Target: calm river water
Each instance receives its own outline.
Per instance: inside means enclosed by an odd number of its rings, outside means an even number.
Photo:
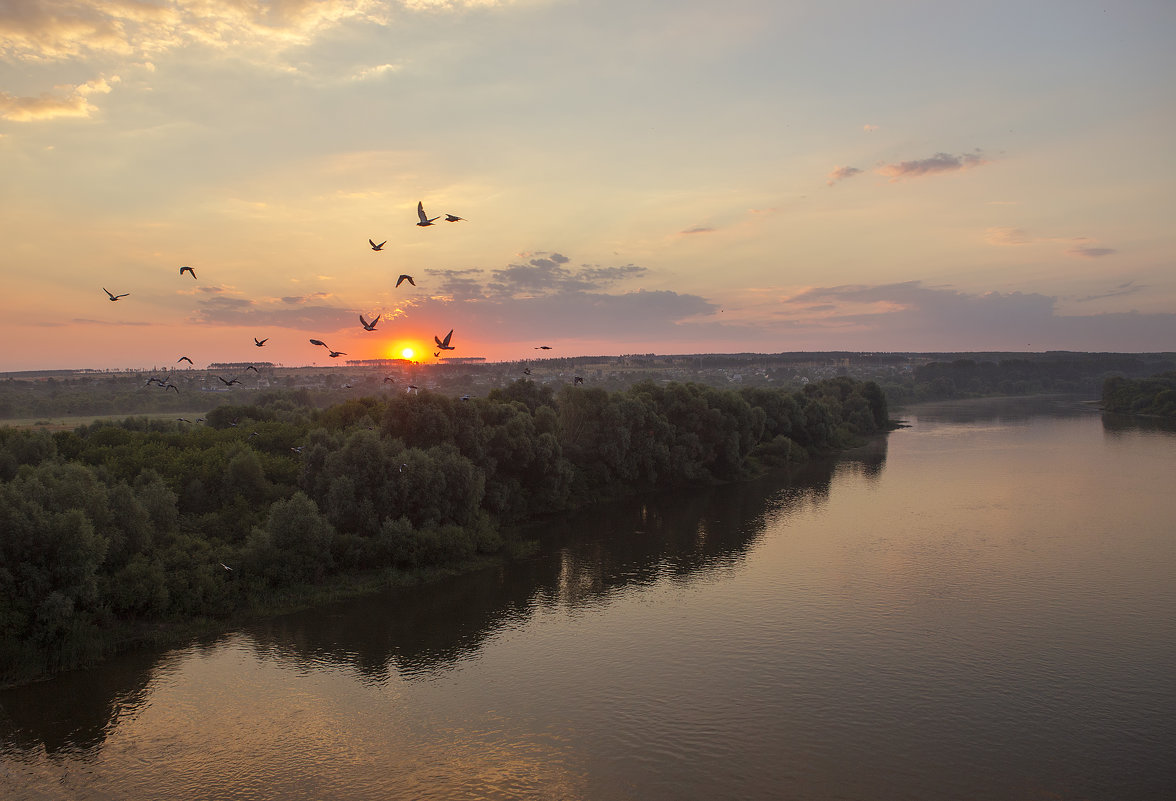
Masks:
[[[836,799],[1173,799],[1176,787],[1176,432],[1112,420],[1072,400],[945,403],[912,408],[903,416],[911,425],[862,452],[791,478],[643,499],[548,524],[535,557],[444,583],[275,619],[177,650],[129,655],[96,669],[0,694],[0,798],[7,799]]]

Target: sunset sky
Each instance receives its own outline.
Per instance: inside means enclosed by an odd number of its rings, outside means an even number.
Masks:
[[[714,0],[405,0],[1,0],[0,5],[0,330],[5,342],[0,369],[151,367],[188,354],[198,367],[217,360],[331,364],[312,336],[355,359],[395,356],[454,330],[452,355],[501,360],[547,355],[828,350],[1176,351],[1176,4],[1169,0],[967,2]],[[429,214],[460,214],[464,222],[415,226],[418,200]],[[358,315],[383,315],[376,331],[363,331]],[[393,288],[401,272],[417,281]],[[127,296],[111,303],[102,288]]]

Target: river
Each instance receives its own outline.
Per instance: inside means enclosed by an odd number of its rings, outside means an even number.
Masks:
[[[0,799],[721,799],[1036,799],[1171,799],[1176,790],[1176,430],[1103,416],[1086,404],[1054,398],[957,402],[913,407],[901,415],[910,426],[836,461],[741,485],[643,498],[550,521],[536,530],[542,545],[533,556],[475,574],[261,622],[178,649],[127,654],[95,669],[0,693]]]

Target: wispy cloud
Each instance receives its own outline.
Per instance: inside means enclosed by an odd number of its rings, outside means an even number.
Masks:
[[[1075,298],[1075,302],[1083,303],[1097,300],[1134,294],[1144,291],[1149,287],[1135,284],[1133,280],[1120,284],[1113,289],[1106,292]]]
[[[941,152],[927,158],[888,164],[878,168],[877,172],[890,178],[892,182],[908,178],[947,172],[960,171],[989,163],[978,148],[974,152],[956,155]]]
[[[1093,244],[1089,237],[1074,237],[1040,236],[1032,234],[1024,229],[1013,227],[992,227],[985,230],[985,241],[989,244],[1000,246],[1018,246],[1045,243],[1063,243],[1071,245],[1064,251],[1070,255],[1086,258],[1098,258],[1118,253],[1117,249]]]
[[[70,87],[60,87],[53,92],[43,93],[36,97],[18,97],[5,92],[0,92],[0,118],[18,122],[27,122],[65,117],[86,118],[98,109],[88,101],[90,96],[96,94],[106,94],[112,91],[111,83],[116,83],[120,80],[118,76],[114,76],[110,79],[100,78]]]
[[[1004,246],[1012,246],[1029,244],[1035,241],[1024,229],[1012,227],[992,227],[985,230],[985,240],[990,244]]]
[[[200,301],[199,306],[194,316],[196,322],[211,325],[257,328],[273,327],[328,332],[340,330],[352,325],[353,316],[350,310],[308,302],[311,298],[285,298],[261,301],[217,295]]]
[[[704,233],[710,233],[716,230],[714,227],[709,226],[697,225],[678,232],[685,235]]]
[[[862,169],[851,166],[837,166],[827,175],[827,185],[832,186],[837,183],[862,173]]]
[[[1115,254],[1118,250],[1111,248],[1086,245],[1078,245],[1068,250],[1067,253],[1077,256],[1088,258],[1097,258]]]
[[[785,325],[829,330],[829,346],[874,341],[877,347],[893,350],[950,350],[954,351],[1020,349],[1027,346],[1082,350],[1144,350],[1149,342],[1172,341],[1176,334],[1176,314],[1109,313],[1086,315],[1060,314],[1057,297],[1038,293],[1004,292],[971,293],[945,286],[929,286],[917,281],[877,285],[849,285],[808,289],[784,299],[777,315]],[[1105,296],[1133,292],[1128,284]]]

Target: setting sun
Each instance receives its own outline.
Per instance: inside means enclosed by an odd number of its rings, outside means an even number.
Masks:
[[[414,355],[414,350],[410,347],[406,347],[401,350],[400,355],[407,360],[411,360]]]

